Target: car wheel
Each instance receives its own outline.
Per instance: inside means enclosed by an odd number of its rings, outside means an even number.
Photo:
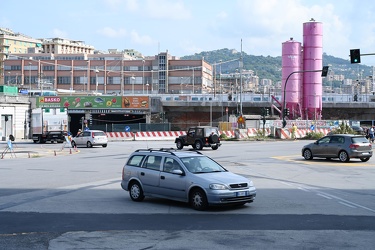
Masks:
[[[208,205],[207,199],[206,195],[202,189],[193,189],[190,195],[190,203],[192,207],[196,210],[202,211],[207,209]]]
[[[74,148],[77,146],[75,142],[76,141],[71,141],[71,145],[73,149]]]
[[[103,144],[102,147],[105,147],[103,148],[107,147],[107,144]]]
[[[310,149],[305,149],[303,152],[303,157],[307,160],[312,160],[313,158],[312,153]]]
[[[177,150],[178,149],[182,149],[183,148],[183,144],[181,140],[178,140],[176,143]]]
[[[93,147],[92,143],[89,141],[87,143],[87,147],[89,148]]]
[[[214,145],[210,147],[214,150],[217,150],[219,146],[218,145]]]
[[[349,162],[350,159],[348,153],[345,151],[340,151],[338,157],[341,162]]]
[[[129,191],[130,198],[134,201],[142,201],[144,198],[144,196],[142,188],[138,182],[135,181],[130,184]]]
[[[359,159],[363,162],[367,162],[370,158],[371,157],[367,157],[365,158],[361,158]]]
[[[197,140],[194,145],[195,145],[195,149],[197,150],[201,150],[203,147],[202,143],[200,142],[202,141]]]

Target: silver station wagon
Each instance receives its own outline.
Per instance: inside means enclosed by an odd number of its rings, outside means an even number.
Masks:
[[[123,168],[121,185],[124,190],[129,192],[130,198],[134,201],[141,201],[147,196],[159,197],[189,203],[195,210],[204,210],[213,205],[243,205],[247,203],[253,202],[256,195],[256,190],[252,181],[244,177],[230,172],[212,159],[196,151],[178,151],[174,149],[139,149],[132,153]]]

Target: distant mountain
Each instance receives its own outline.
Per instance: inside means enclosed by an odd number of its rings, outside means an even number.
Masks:
[[[249,55],[244,52],[242,53],[244,65],[244,70],[253,70],[260,79],[270,79],[274,82],[281,81],[281,56],[276,57],[266,56],[268,57]],[[239,69],[239,61],[241,54],[238,50],[224,48],[224,49],[202,52],[182,57],[180,58],[185,60],[196,59],[200,59],[204,58],[204,60],[212,64],[219,63],[220,60],[224,62],[231,61],[228,63],[223,63],[221,67],[221,73],[233,73],[237,69]],[[332,70],[335,75],[343,75],[347,79],[359,79],[362,72],[362,78],[372,75],[372,67],[360,64],[351,64],[349,60],[347,60],[328,55],[324,53],[323,56],[323,65],[330,65],[330,70]],[[220,71],[219,66],[216,71]]]

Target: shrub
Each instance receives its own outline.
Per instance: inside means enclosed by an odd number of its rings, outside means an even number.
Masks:
[[[349,125],[342,123],[341,123],[339,127],[336,128],[331,131],[331,134],[356,134],[356,130],[355,132]]]
[[[303,138],[306,139],[316,140],[321,138],[325,135],[321,132],[311,132],[307,133],[305,137]]]

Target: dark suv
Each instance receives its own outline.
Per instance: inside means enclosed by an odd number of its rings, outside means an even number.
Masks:
[[[219,146],[221,146],[219,133],[218,128],[209,126],[199,126],[195,127],[192,127],[188,130],[186,135],[180,136],[174,140],[176,144],[177,149],[181,149],[185,146],[187,146],[191,145],[194,149],[199,150],[200,150],[204,147],[210,147],[214,150],[218,149]]]

